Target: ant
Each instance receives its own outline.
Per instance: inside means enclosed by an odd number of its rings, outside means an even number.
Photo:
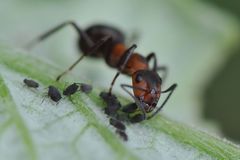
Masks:
[[[162,71],[166,74],[167,68],[163,66],[157,66],[157,59],[155,53],[151,53],[145,57],[133,51],[137,48],[136,43],[129,47],[126,46],[124,34],[116,28],[110,26],[104,25],[93,25],[83,30],[73,21],[66,21],[43,34],[38,37],[26,46],[29,48],[42,41],[66,26],[72,26],[77,32],[79,36],[78,41],[78,46],[83,54],[66,70],[56,78],[57,82],[63,76],[70,71],[86,56],[98,58],[104,58],[106,62],[110,67],[118,69],[118,70],[112,81],[109,89],[108,94],[111,95],[112,89],[117,78],[121,73],[125,74],[132,77],[132,85],[121,84],[121,88],[131,96],[134,99],[136,107],[142,111],[141,116],[138,115],[138,120],[140,121],[154,117],[163,107],[166,103],[170,97],[177,86],[177,84],[173,84],[166,90],[162,91],[161,87],[162,83],[162,79],[160,77],[157,73],[157,71]],[[168,93],[167,97],[166,97],[161,106],[157,108],[157,104],[162,93]],[[153,66],[151,69],[149,63],[153,58]],[[133,94],[126,89],[128,88],[133,89]],[[157,109],[149,116],[146,114],[152,112],[156,107]]]

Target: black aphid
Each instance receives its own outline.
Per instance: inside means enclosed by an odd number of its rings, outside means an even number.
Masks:
[[[112,93],[110,96],[110,94],[106,92],[102,92],[101,91],[100,96],[107,104],[107,107],[105,109],[105,114],[112,116],[115,116],[117,112],[121,107],[121,105],[117,98]]]
[[[143,114],[137,114],[132,117],[129,117],[130,122],[133,123],[137,123],[142,121],[146,119],[145,118]]]
[[[62,98],[61,94],[57,88],[53,86],[50,85],[48,88],[48,95],[53,101],[57,102]]]
[[[27,87],[38,88],[39,86],[39,84],[33,80],[25,79],[23,81],[25,85],[29,86]]]
[[[136,103],[131,103],[127,105],[122,108],[122,111],[126,113],[133,113],[138,109],[138,105],[137,107]]]
[[[117,128],[116,133],[117,134],[125,141],[129,140],[128,139],[128,135],[124,132],[126,131],[118,130]]]
[[[80,86],[76,83],[74,83],[70,85],[63,91],[63,95],[68,96],[70,96],[78,91],[79,87]]]
[[[116,119],[112,118],[111,117],[109,121],[111,125],[120,130],[124,130],[122,131],[126,130],[126,126],[120,121]]]
[[[82,92],[86,93],[90,93],[92,90],[92,86],[88,84],[81,83],[80,88]]]

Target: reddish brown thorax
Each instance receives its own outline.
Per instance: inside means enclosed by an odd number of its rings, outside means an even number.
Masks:
[[[124,44],[120,43],[119,43],[115,45],[114,46],[112,50],[110,55],[109,53],[108,61],[109,65],[113,67],[117,67],[118,64],[125,52],[127,48],[126,48]]]
[[[129,58],[127,61],[127,63],[124,68],[122,72],[125,74],[130,75],[130,76],[136,72],[136,71],[141,70],[146,70],[150,67],[148,67],[148,63],[144,57],[137,53],[133,53]],[[122,59],[127,49],[124,44],[120,43],[116,44],[115,44],[111,52],[111,54],[109,54],[108,62],[110,66],[115,67],[119,67],[118,65],[119,63]]]

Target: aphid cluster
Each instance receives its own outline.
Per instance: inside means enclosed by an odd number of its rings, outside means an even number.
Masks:
[[[112,81],[107,93],[104,92],[100,95],[106,103],[105,113],[111,117],[119,117],[117,113],[121,107],[121,105],[115,96],[112,95],[112,89],[117,78],[121,73],[132,77],[132,85],[125,84],[121,84],[122,89],[130,95],[135,102],[123,107],[122,111],[128,115],[140,111],[139,113],[132,116],[128,116],[130,122],[134,123],[153,118],[163,107],[171,96],[177,85],[175,83],[165,90],[162,90],[162,78],[165,79],[165,77],[160,77],[157,72],[160,71],[166,75],[167,71],[167,67],[163,66],[158,66],[155,53],[150,53],[145,57],[135,51],[138,45],[132,44],[129,48],[125,43],[125,36],[121,31],[113,27],[105,25],[93,25],[83,30],[73,21],[67,21],[53,28],[47,32],[41,35],[31,42],[27,47],[32,47],[36,44],[44,40],[66,26],[72,26],[77,32],[78,36],[78,46],[82,54],[73,64],[56,78],[57,81],[61,79],[64,75],[70,71],[86,56],[97,58],[103,58],[110,67],[117,69],[117,72]],[[78,84],[72,84],[64,91],[64,95],[69,96],[78,91]],[[167,95],[165,99],[158,108],[157,104],[161,95],[167,93]],[[153,60],[153,67],[150,67],[150,61]],[[82,91],[90,89],[82,87]],[[128,90],[132,88],[133,94]],[[118,131],[121,135],[120,131]]]
[[[92,88],[92,86],[87,84],[81,83],[74,83],[65,88],[64,92],[63,90],[63,95],[66,96],[70,96],[78,91],[83,91],[81,92],[87,93],[91,92]],[[59,90],[54,86],[50,85],[49,87],[48,85],[48,90],[47,95],[51,100],[58,103],[62,98],[62,96]],[[37,88],[39,87],[39,83],[35,82],[37,81],[26,79],[24,79],[23,82],[25,85],[31,88]],[[80,89],[80,90],[77,89],[81,88]]]
[[[118,102],[117,97],[111,94],[111,96],[109,93],[105,92],[101,92],[100,95],[101,98],[106,102],[106,106],[104,110],[105,112],[105,114],[110,115],[108,116],[115,117],[117,113],[117,112],[121,107],[121,105],[119,101]]]

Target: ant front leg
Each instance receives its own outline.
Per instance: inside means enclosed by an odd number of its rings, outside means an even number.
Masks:
[[[61,77],[68,73],[69,72],[87,55],[90,55],[94,53],[103,45],[107,43],[110,43],[111,41],[111,36],[107,36],[103,38],[98,41],[89,49],[88,53],[83,54],[80,58],[75,61],[70,67],[58,76],[57,75],[56,81],[59,81]]]
[[[159,71],[163,72],[162,76],[161,77],[163,82],[164,82],[167,76],[168,70],[166,66],[157,66],[157,59],[155,53],[153,53],[153,52],[149,54],[146,58],[146,59],[149,64],[149,62],[152,58],[154,62],[152,70],[156,72]]]
[[[118,66],[119,66],[119,70],[115,75],[111,83],[109,90],[109,94],[111,95],[112,89],[115,82],[117,78],[123,70],[125,67],[130,57],[133,53],[134,51],[137,47],[137,46],[138,45],[134,44],[129,48],[127,49],[123,55],[123,58],[121,58],[120,62]]]
[[[144,89],[139,87],[135,87],[130,85],[125,84],[121,84],[122,89],[127,93],[134,99],[135,103],[132,103],[124,107],[122,111],[126,113],[133,113],[138,110],[136,109],[139,108],[142,113],[141,114],[137,114],[132,117],[129,117],[130,121],[130,122],[135,123],[140,122],[146,119],[146,112],[144,107],[144,103],[142,102],[129,91],[126,88],[126,87],[134,89],[138,89],[143,91],[147,91]]]
[[[160,107],[158,107],[156,111],[146,118],[149,119],[150,119],[156,115],[164,106],[172,94],[175,89],[176,89],[177,85],[178,84],[173,84],[173,85],[169,87],[169,88],[164,91],[160,92],[162,93],[166,93],[169,92],[168,96],[166,98],[163,103],[162,103]]]

